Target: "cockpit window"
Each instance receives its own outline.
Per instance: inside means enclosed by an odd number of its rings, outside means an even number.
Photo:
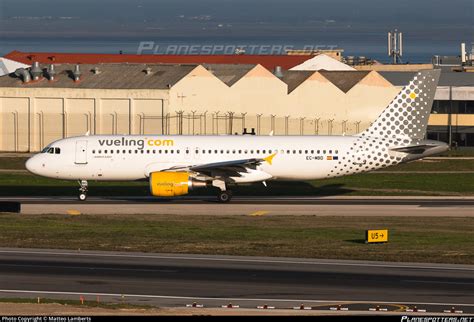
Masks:
[[[49,148],[47,152],[47,153],[52,154],[54,154],[54,148]]]
[[[50,147],[47,147],[43,148],[44,149],[40,152],[43,153],[47,153],[49,148]]]
[[[55,150],[54,154],[55,153],[56,154],[60,154],[60,148],[56,147]]]

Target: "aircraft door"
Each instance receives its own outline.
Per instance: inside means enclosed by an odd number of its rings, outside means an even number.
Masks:
[[[76,141],[75,159],[75,163],[78,164],[87,164],[87,141],[85,140],[78,140],[80,141]]]

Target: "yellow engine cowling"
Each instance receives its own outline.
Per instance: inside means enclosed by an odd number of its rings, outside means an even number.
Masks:
[[[183,195],[187,194],[189,190],[189,174],[186,172],[154,172],[150,174],[149,183],[150,181],[150,191],[153,196],[167,197],[171,197]]]
[[[191,178],[187,172],[152,172],[149,177],[150,191],[153,196],[162,197],[171,197],[183,195],[187,194],[193,187],[203,186],[207,186],[207,183],[203,181],[199,181]]]

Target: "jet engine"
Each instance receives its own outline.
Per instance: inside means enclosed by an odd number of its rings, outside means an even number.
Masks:
[[[190,177],[188,172],[168,172],[152,172],[149,177],[150,191],[153,196],[162,197],[171,197],[183,195],[188,194],[188,192],[194,188],[199,187],[205,187],[209,185],[206,181],[200,181]]]

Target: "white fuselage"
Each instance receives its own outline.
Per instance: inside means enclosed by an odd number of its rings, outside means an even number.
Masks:
[[[293,180],[316,179],[327,177],[330,171],[342,156],[347,154],[355,137],[347,136],[258,136],[246,135],[224,136],[153,136],[88,136],[68,138],[54,142],[49,146],[60,148],[60,154],[41,153],[32,158],[28,167],[40,175],[59,179],[80,180],[138,180],[147,178],[151,172],[177,167],[243,159],[264,158],[276,153],[271,163],[262,163],[254,173],[251,171],[242,177],[236,178],[235,182],[247,182],[260,181],[268,179]],[[78,144],[84,147],[83,152]]]
[[[415,155],[406,153],[395,152],[390,149],[403,143],[399,140],[354,136],[261,136],[245,135],[223,136],[160,136],[117,135],[113,136],[89,136],[73,137],[52,142],[46,150],[56,149],[56,153],[40,153],[29,159],[26,165],[30,172],[43,176],[60,179],[74,180],[123,181],[147,179],[152,172],[167,171],[171,169],[219,162],[249,159],[264,159],[272,155],[271,162],[263,162],[254,169],[235,177],[230,177],[230,182],[240,183],[270,180],[304,180],[334,177],[370,171],[435,154],[447,150],[446,144],[434,141],[428,141],[439,145],[425,153]]]

